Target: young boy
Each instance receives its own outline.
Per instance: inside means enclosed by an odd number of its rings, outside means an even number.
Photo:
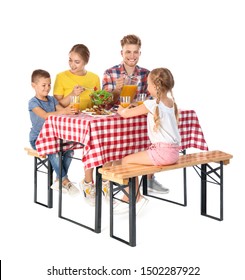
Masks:
[[[50,74],[44,70],[39,69],[32,72],[31,80],[32,86],[35,91],[35,95],[30,101],[29,99],[28,108],[32,125],[31,130],[29,136],[29,140],[31,145],[33,149],[36,149],[35,143],[46,118],[51,115],[66,114],[74,114],[76,110],[69,106],[65,108],[60,105],[56,99],[52,96],[48,96],[51,88],[51,81]],[[79,194],[79,190],[70,182],[67,175],[70,164],[72,159],[71,158],[73,155],[73,151],[66,151],[63,158],[62,181],[62,192],[71,194],[69,195],[74,195]],[[58,180],[59,176],[59,159],[58,154],[49,154],[48,158],[56,174],[56,179],[55,183],[51,187],[52,189],[59,190],[59,184]]]

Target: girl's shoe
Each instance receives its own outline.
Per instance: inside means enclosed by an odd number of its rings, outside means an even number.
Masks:
[[[85,179],[84,179],[80,182],[79,187],[80,185],[80,189],[83,193],[86,200],[90,205],[94,206],[95,204],[95,200],[96,190],[94,184],[92,182],[88,183],[85,182]]]
[[[147,180],[147,184],[148,190],[149,192],[153,192],[161,194],[165,194],[169,193],[169,189],[165,187],[160,183],[156,180],[155,176],[151,177],[153,178]]]
[[[117,201],[113,206],[113,213],[117,215],[124,214],[128,213],[129,211],[129,203],[127,202],[121,201]]]
[[[147,205],[149,201],[146,197],[142,196],[141,196],[140,200],[136,203],[136,215],[138,215],[141,210]]]
[[[113,210],[114,214],[124,214],[129,212],[129,206],[128,202],[119,201],[114,205]],[[136,215],[138,215],[141,210],[148,204],[149,200],[143,196],[142,195],[140,199],[136,204]]]
[[[107,179],[107,181],[103,181],[102,179],[102,192],[107,203],[108,201],[109,203],[110,195],[109,191],[110,189],[110,183]]]

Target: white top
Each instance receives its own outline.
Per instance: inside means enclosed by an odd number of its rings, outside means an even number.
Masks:
[[[150,139],[151,143],[155,143],[160,142],[180,145],[181,143],[181,138],[179,132],[177,123],[174,110],[174,107],[170,108],[166,106],[161,102],[158,104],[159,108],[159,111],[160,123],[157,131],[154,131],[154,125],[155,127],[154,119],[154,115],[155,109],[157,105],[155,100],[147,100],[143,103],[150,112],[147,115],[147,123],[148,135]]]

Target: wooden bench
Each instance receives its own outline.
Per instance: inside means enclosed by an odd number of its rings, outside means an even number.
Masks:
[[[219,151],[209,151],[207,152],[203,152],[181,155],[177,163],[165,166],[153,166],[137,164],[130,164],[107,167],[100,168],[98,171],[102,175],[102,179],[110,181],[110,236],[131,246],[136,246],[136,215],[135,206],[136,202],[135,183],[135,178],[138,176],[142,176],[143,184],[143,194],[147,196],[147,175],[160,172],[178,169],[182,168],[185,171],[187,167],[194,167],[198,174],[201,180],[201,215],[221,221],[223,218],[223,165],[229,164],[230,160],[233,156],[229,154]],[[114,235],[113,230],[113,204],[114,194],[125,188],[127,186],[129,186],[129,242]],[[207,214],[207,183],[210,182],[219,185],[220,189],[220,213],[219,217],[212,216]],[[186,171],[184,174],[184,204],[180,204],[186,207]],[[160,198],[165,201],[174,202],[169,200]],[[160,199],[154,196],[150,195],[148,196]],[[215,168],[211,166],[215,164]]]
[[[25,147],[24,149],[27,153],[28,155],[36,157],[41,159],[45,159],[47,157],[45,156],[40,156],[37,151],[31,148]]]
[[[37,151],[31,148],[27,147],[23,148],[27,153],[27,155],[35,157],[34,158],[34,203],[50,208],[54,207],[53,206],[53,190],[49,187],[52,185],[53,181],[53,169],[48,159],[48,157],[44,156],[40,156]],[[38,201],[38,193],[37,189],[38,183],[38,173],[43,173],[47,174],[47,202],[46,204]]]

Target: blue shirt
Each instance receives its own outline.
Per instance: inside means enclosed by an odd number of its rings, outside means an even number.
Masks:
[[[36,97],[33,97],[28,103],[28,108],[32,125],[29,136],[29,141],[35,141],[37,138],[40,132],[45,121],[46,120],[42,118],[35,114],[32,110],[37,107],[39,107],[43,109],[44,111],[48,112],[52,112],[56,111],[56,106],[58,103],[58,101],[52,96],[47,96],[47,99],[49,100],[45,101],[41,100]]]

